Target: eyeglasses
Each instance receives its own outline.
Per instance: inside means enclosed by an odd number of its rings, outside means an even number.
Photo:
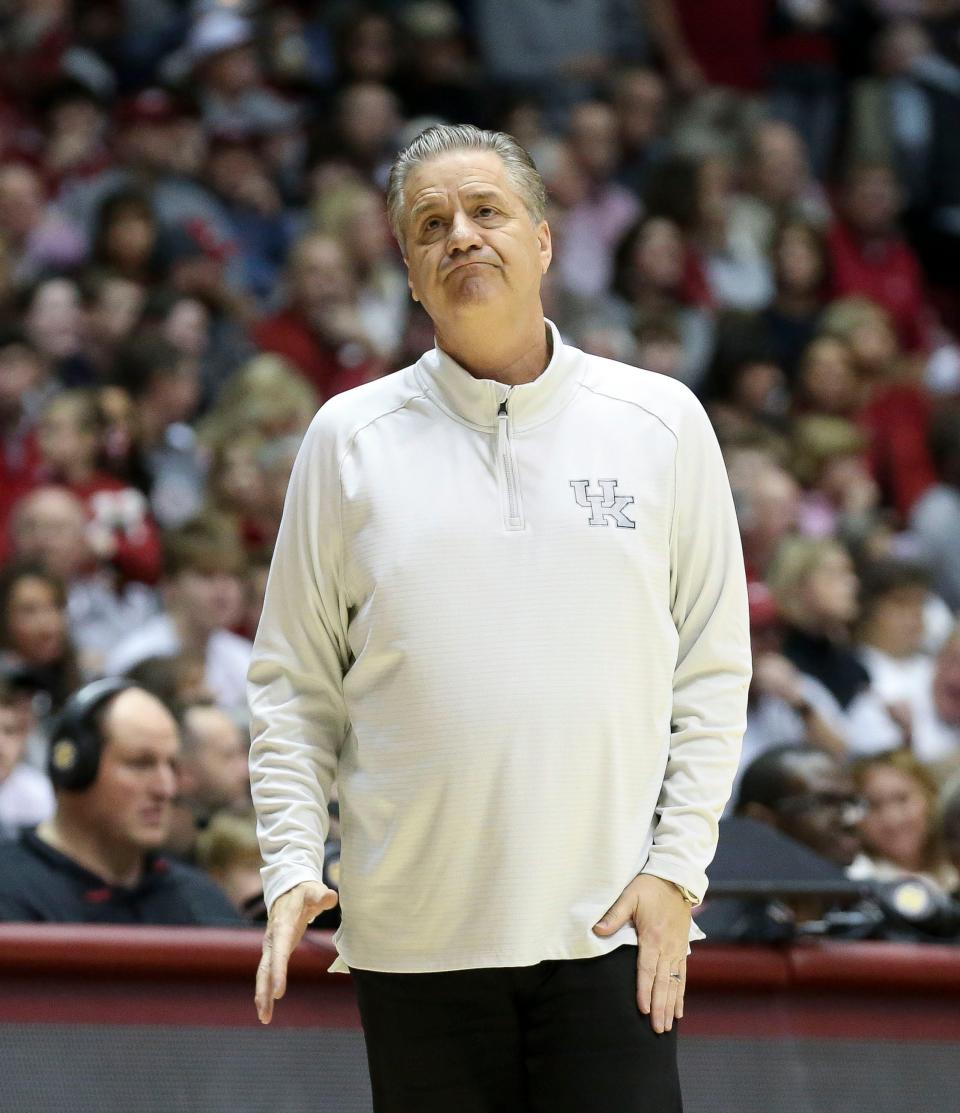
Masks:
[[[867,801],[861,796],[854,794],[822,792],[808,792],[783,797],[776,803],[776,810],[783,812],[806,813],[817,810],[833,812],[841,816],[849,822],[857,822],[867,812]]]

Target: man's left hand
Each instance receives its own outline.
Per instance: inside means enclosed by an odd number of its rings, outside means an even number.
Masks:
[[[609,936],[632,920],[636,929],[638,940],[637,1002],[641,1011],[650,1014],[653,1028],[658,1033],[671,1030],[674,1019],[682,1018],[691,913],[690,906],[678,888],[672,883],[654,875],[640,874],[626,888],[593,929],[597,935]],[[669,977],[677,971],[680,979]]]

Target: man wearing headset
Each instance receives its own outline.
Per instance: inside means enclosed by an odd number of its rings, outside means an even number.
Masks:
[[[157,698],[127,680],[107,679],[91,683],[71,697],[51,732],[49,771],[57,796],[57,809],[52,819],[24,832],[16,843],[0,844],[0,921],[30,921],[228,925],[240,922],[224,893],[202,873],[157,854],[169,834],[172,804],[177,788],[176,766],[181,746],[176,719]]]

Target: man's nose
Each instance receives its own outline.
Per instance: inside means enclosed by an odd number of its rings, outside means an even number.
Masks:
[[[482,245],[482,240],[477,226],[464,212],[457,212],[453,217],[448,235],[448,247],[450,251],[463,251]]]

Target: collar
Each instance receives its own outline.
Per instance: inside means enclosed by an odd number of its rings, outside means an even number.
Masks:
[[[110,883],[40,837],[34,828],[26,828],[21,835],[22,844],[37,857],[43,859],[60,873],[71,877],[87,887],[86,897],[93,903],[100,903],[111,898],[115,894],[138,894],[153,888],[164,880],[170,869],[169,861],[157,852],[145,852],[143,872],[137,884],[130,888]]]
[[[519,430],[539,425],[559,413],[572,398],[580,384],[582,369],[579,350],[564,344],[554,323],[546,320],[552,339],[552,355],[546,368],[534,381],[513,386],[489,379],[477,379],[437,346],[426,354],[415,364],[415,374],[421,386],[443,410],[458,420],[477,427],[488,429],[495,427],[500,403],[509,396],[509,411],[513,428]]]

